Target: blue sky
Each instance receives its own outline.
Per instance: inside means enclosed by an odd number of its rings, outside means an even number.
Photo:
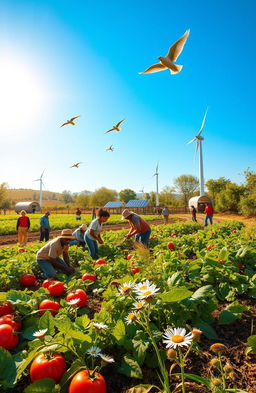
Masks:
[[[46,189],[54,191],[70,190],[76,192],[95,189],[104,186],[118,190],[125,188],[155,190],[155,179],[152,175],[159,160],[159,187],[172,186],[174,178],[182,174],[198,175],[198,160],[194,160],[194,146],[186,143],[197,134],[207,105],[209,110],[204,130],[203,152],[205,180],[224,176],[238,183],[243,181],[242,172],[248,168],[255,170],[256,125],[255,116],[256,4],[254,0],[173,0],[86,1],[50,0],[46,1],[0,0],[0,110],[1,164],[0,182],[7,181],[10,187],[35,188],[39,185],[33,182],[45,170],[44,181]],[[146,75],[138,74],[156,62],[158,57],[166,54],[169,48],[188,28],[192,31],[177,63],[184,66],[180,74],[172,75],[167,71]],[[59,127],[62,122],[75,115],[81,115],[76,126]],[[103,133],[124,117],[121,133]],[[77,161],[83,161],[79,169],[68,168]],[[105,151],[112,143],[115,149],[113,153]]]

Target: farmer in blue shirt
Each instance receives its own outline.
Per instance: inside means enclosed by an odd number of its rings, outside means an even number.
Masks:
[[[40,241],[48,241],[49,239],[50,228],[49,219],[50,212],[48,210],[40,219]]]
[[[85,224],[83,224],[79,226],[71,235],[75,237],[75,239],[70,241],[69,245],[75,245],[85,247],[85,243],[84,236],[87,229],[87,225]]]

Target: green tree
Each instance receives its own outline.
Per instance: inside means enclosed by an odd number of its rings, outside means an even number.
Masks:
[[[145,198],[146,200],[150,200],[152,203],[154,207],[156,203],[156,193],[152,191],[150,193],[146,193],[145,196]]]
[[[255,192],[256,190],[256,173],[255,173],[248,168],[247,170],[243,172],[245,177],[245,186],[247,190],[248,194],[251,194]]]
[[[188,205],[188,202],[191,197],[194,196],[195,192],[198,191],[199,187],[199,182],[198,178],[192,175],[188,175],[184,174],[174,179],[174,184],[177,191],[179,193],[182,195],[182,199],[185,207],[189,206]]]
[[[7,183],[1,183],[0,186],[0,204],[4,203],[3,202],[6,198],[7,191],[8,187]]]
[[[109,189],[105,187],[101,187],[100,189],[95,190],[95,192],[90,196],[89,201],[90,206],[93,207],[100,206],[98,207],[103,206],[108,202],[117,200],[118,193],[114,190]]]
[[[239,212],[244,215],[247,216],[255,216],[256,214],[256,192],[253,192],[255,193],[249,195],[243,196],[241,197],[239,205]]]
[[[159,202],[161,206],[174,206],[176,202],[174,195],[175,190],[173,187],[165,186],[162,190],[159,195]]]
[[[240,198],[246,194],[246,187],[242,185],[243,186],[240,186],[234,183],[229,183],[231,184],[227,184],[226,188],[216,195],[216,204],[215,206],[217,211],[223,212],[228,211],[236,213],[239,211]]]
[[[136,198],[136,194],[133,190],[129,189],[124,189],[119,192],[119,196],[120,200],[125,202],[126,203],[130,200],[135,200]]]
[[[226,186],[232,182],[230,180],[223,177],[221,177],[215,180],[213,179],[209,179],[206,183],[206,186],[208,190],[209,195],[211,196],[215,204],[216,195],[222,191],[225,190]]]
[[[73,199],[71,191],[65,190],[62,193],[62,199],[66,204],[74,202],[73,201]]]
[[[75,201],[78,207],[85,208],[89,206],[89,202],[91,194],[91,192],[86,190],[83,191],[75,197]]]

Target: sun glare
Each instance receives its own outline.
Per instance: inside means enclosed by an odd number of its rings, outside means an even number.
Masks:
[[[45,93],[40,77],[35,71],[30,69],[27,65],[16,59],[6,57],[4,58],[0,57],[0,133],[1,137],[10,137],[10,135],[21,135],[28,134],[32,131],[36,124],[36,121],[39,120],[40,114],[44,109]]]

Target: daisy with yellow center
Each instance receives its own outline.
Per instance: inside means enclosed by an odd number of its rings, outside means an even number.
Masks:
[[[135,292],[140,291],[145,291],[150,287],[151,283],[150,284],[149,280],[145,280],[144,282],[136,284],[134,287],[134,290]]]
[[[166,330],[163,336],[164,340],[162,341],[166,344],[166,348],[174,348],[183,346],[187,347],[191,344],[193,337],[191,332],[187,334],[185,328],[171,328]]]
[[[118,288],[119,293],[122,295],[126,295],[130,294],[133,288],[133,283],[131,282],[127,282],[129,283],[125,283]]]
[[[142,300],[143,301],[140,301],[133,303],[133,308],[136,310],[140,310],[146,307],[147,305],[147,303],[146,302]]]
[[[88,354],[93,357],[97,357],[101,355],[101,349],[99,347],[93,346],[91,347],[87,350],[87,354]]]
[[[131,312],[133,313],[129,313],[127,317],[125,319],[126,324],[128,325],[132,323],[136,320],[137,317],[135,313]]]
[[[146,290],[139,290],[137,291],[137,295],[138,299],[142,299],[141,300],[150,298],[154,296],[159,290],[159,288],[157,288],[155,284],[151,284]]]

